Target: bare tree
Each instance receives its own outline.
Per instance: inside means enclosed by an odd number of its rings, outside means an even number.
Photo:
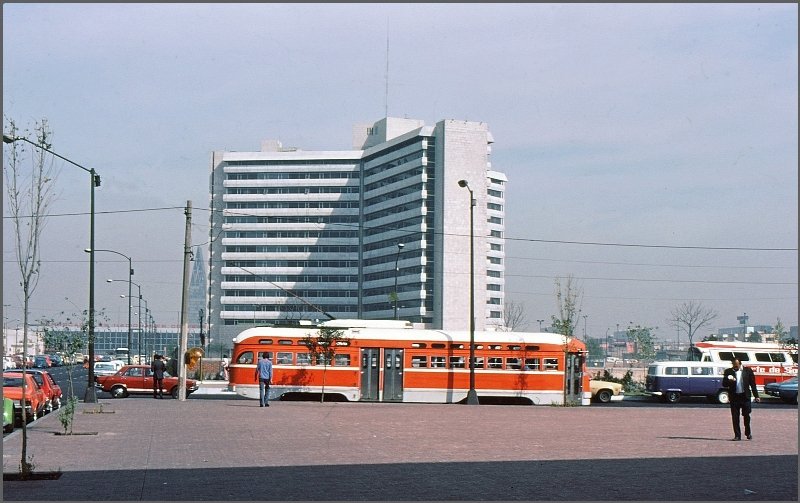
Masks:
[[[507,331],[511,331],[524,330],[528,326],[528,321],[524,306],[523,304],[512,301],[505,301],[503,309],[503,328]]]
[[[8,154],[4,156],[4,172],[6,187],[8,208],[14,230],[16,260],[19,270],[23,299],[23,361],[27,360],[29,323],[29,303],[40,277],[40,242],[49,208],[55,197],[54,184],[57,174],[53,162],[47,162],[46,152],[39,148],[34,148],[31,154],[31,170],[24,169],[22,165],[26,149],[22,143],[15,140],[18,136],[18,127],[13,119],[5,117],[5,125],[9,135],[4,132],[4,143],[9,143]],[[22,423],[23,427],[20,472],[23,478],[28,477],[33,470],[33,464],[27,460],[27,419],[25,398],[26,388],[25,367],[23,364]],[[50,139],[51,133],[46,118],[34,124],[35,144],[47,149],[51,147]]]
[[[679,330],[684,329],[688,336],[690,349],[692,346],[692,341],[694,336],[699,329],[709,325],[718,315],[713,309],[705,307],[702,303],[692,300],[675,307],[671,312],[672,318],[668,320],[673,327]]]
[[[570,274],[563,285],[561,278],[557,277],[555,281],[555,288],[558,316],[551,316],[552,328],[563,337],[564,366],[565,364],[563,395],[563,406],[572,404],[568,401],[568,395],[574,396],[579,388],[579,379],[573,374],[577,360],[570,354],[570,342],[574,338],[574,334],[579,318],[582,289]]]

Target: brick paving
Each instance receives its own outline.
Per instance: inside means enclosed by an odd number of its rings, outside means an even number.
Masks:
[[[754,406],[753,441],[731,442],[730,416],[726,406],[675,407],[662,404],[633,407],[618,406],[552,407],[353,403],[275,402],[268,408],[258,408],[258,402],[219,392],[195,395],[184,401],[138,397],[117,400],[101,398],[98,404],[79,404],[74,427],[75,436],[55,435],[63,429],[55,412],[28,427],[28,450],[38,471],[61,471],[58,480],[3,482],[3,498],[7,501],[78,501],[341,500],[449,500],[668,501],[687,500],[798,501],[798,409],[764,403]],[[17,472],[22,439],[19,430],[3,439],[3,472]]]

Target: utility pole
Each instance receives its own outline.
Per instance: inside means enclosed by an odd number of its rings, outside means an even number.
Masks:
[[[182,290],[181,321],[181,328],[179,348],[177,356],[179,360],[176,364],[179,375],[179,394],[178,398],[181,402],[186,400],[186,389],[187,369],[185,361],[185,355],[188,349],[188,308],[189,286],[190,267],[191,257],[191,223],[192,203],[189,199],[185,209],[186,221],[184,251],[184,264]]]

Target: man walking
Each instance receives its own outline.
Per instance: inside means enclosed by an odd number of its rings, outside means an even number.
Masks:
[[[260,407],[269,407],[268,399],[269,389],[271,383],[273,368],[269,353],[263,352],[259,354],[259,360],[256,367],[255,377],[259,384]]]
[[[740,416],[743,416],[745,435],[748,440],[752,439],[750,419],[751,411],[751,397],[754,396],[755,403],[760,401],[755,381],[755,377],[752,369],[742,366],[740,360],[734,358],[731,368],[725,370],[723,377],[723,384],[727,387],[729,394],[729,400],[734,433],[733,441],[741,441]]]

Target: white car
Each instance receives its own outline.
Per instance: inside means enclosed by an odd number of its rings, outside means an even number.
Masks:
[[[3,359],[3,370],[14,369],[16,368],[16,363],[12,357],[8,356],[4,356]]]
[[[103,376],[112,375],[116,374],[125,364],[122,360],[113,360],[106,362],[96,362],[94,368],[94,374]]]
[[[611,401],[617,401],[622,400],[624,396],[623,385],[619,383],[599,380],[590,380],[590,389],[592,397],[592,400],[602,403],[607,403]]]

